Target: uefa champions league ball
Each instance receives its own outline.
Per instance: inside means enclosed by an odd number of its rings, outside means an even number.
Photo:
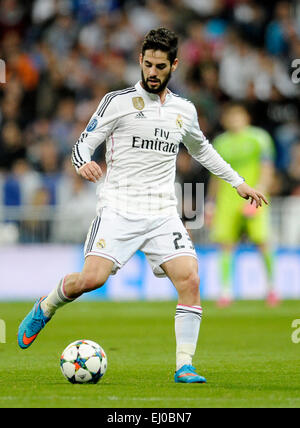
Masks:
[[[107,367],[107,359],[104,349],[98,344],[89,340],[79,340],[70,344],[63,352],[60,359],[60,365],[62,373],[67,380],[73,384],[96,383],[102,378],[106,371]]]

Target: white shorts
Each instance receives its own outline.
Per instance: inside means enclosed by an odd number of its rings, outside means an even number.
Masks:
[[[151,217],[147,218],[135,217],[124,217],[110,208],[105,207],[100,215],[93,220],[88,233],[84,248],[84,253],[85,257],[91,255],[100,256],[115,262],[111,273],[115,274],[139,249],[145,254],[152,268],[154,274],[159,277],[164,277],[166,276],[163,270],[160,266],[165,262],[180,256],[191,256],[198,259],[192,242],[179,216],[163,217]]]

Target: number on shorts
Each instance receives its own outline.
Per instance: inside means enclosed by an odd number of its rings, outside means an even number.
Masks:
[[[182,234],[179,232],[175,232],[174,231],[173,236],[177,236],[177,238],[175,238],[173,242],[174,242],[175,249],[177,250],[183,248],[185,248],[185,245],[179,245],[178,242],[179,241],[182,239]]]

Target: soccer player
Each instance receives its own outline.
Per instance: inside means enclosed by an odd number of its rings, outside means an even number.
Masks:
[[[218,303],[221,307],[228,306],[233,300],[232,284],[233,262],[233,253],[236,245],[241,239],[243,232],[249,240],[256,245],[262,256],[265,268],[268,283],[267,298],[267,303],[273,306],[278,303],[278,298],[273,289],[273,279],[272,258],[268,244],[269,226],[269,210],[263,208],[259,211],[233,193],[229,185],[215,177],[211,176],[208,192],[208,205],[210,213],[206,218],[211,219],[211,239],[220,245],[221,249],[220,256],[220,265],[222,289]],[[246,179],[249,184],[265,194],[270,193],[274,170],[273,164],[274,152],[274,145],[271,137],[265,130],[251,125],[251,117],[243,104],[236,102],[224,105],[221,120],[225,132],[215,138],[212,145],[224,159]]]
[[[172,31],[162,28],[148,32],[144,40],[139,60],[141,69],[141,80],[133,87],[106,94],[73,149],[72,160],[77,172],[85,179],[96,183],[103,174],[98,164],[90,159],[98,145],[106,141],[106,153],[107,173],[104,184],[99,190],[98,214],[92,223],[85,244],[85,262],[82,272],[66,275],[47,297],[39,299],[19,327],[18,342],[21,348],[28,348],[58,308],[73,301],[83,294],[101,287],[110,275],[116,273],[132,256],[139,249],[145,253],[155,275],[169,277],[178,292],[178,303],[175,316],[176,360],[175,382],[190,383],[205,383],[206,379],[198,374],[192,363],[196,347],[202,314],[200,299],[197,256],[188,234],[177,213],[174,181],[176,160],[179,144],[183,141],[191,155],[212,172],[230,183],[242,198],[250,199],[257,208],[267,201],[262,193],[251,188],[221,157],[208,142],[199,128],[196,109],[192,103],[171,92],[166,86],[178,65],[177,50],[178,37]]]

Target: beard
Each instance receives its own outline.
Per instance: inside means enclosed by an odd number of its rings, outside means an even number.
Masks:
[[[170,70],[169,74],[168,74],[163,82],[160,82],[162,81],[158,79],[154,79],[155,83],[156,82],[161,84],[155,89],[156,88],[151,88],[148,84],[149,79],[146,80],[144,75],[143,70],[141,70],[141,74],[143,86],[146,91],[150,93],[157,94],[162,92],[167,86],[170,80],[172,75],[172,71]]]

